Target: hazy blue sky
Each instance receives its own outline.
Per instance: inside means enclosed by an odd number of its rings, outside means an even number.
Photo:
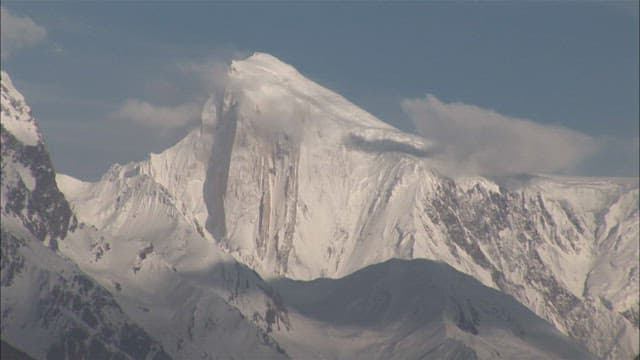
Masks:
[[[185,128],[157,130],[112,116],[131,98],[168,108],[201,101],[205,87],[186,69],[259,51],[273,54],[321,84],[335,90],[362,107],[401,129],[414,131],[415,117],[423,114],[418,106],[410,112],[401,106],[404,99],[422,99],[429,105],[463,103],[478,109],[492,109],[506,118],[527,119],[544,126],[552,124],[572,129],[600,143],[599,150],[570,172],[578,174],[601,175],[637,175],[639,118],[638,2],[579,3],[575,2],[513,3],[500,2],[408,3],[271,3],[123,3],[64,3],[3,1],[2,66],[27,98],[40,121],[57,170],[87,179],[98,177],[112,163],[143,159],[149,151],[160,151],[184,134]],[[428,102],[425,94],[433,94],[435,100]],[[33,23],[23,25],[27,16]]]

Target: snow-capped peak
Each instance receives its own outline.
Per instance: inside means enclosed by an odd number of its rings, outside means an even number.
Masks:
[[[258,73],[269,74],[281,79],[294,78],[300,78],[303,76],[292,66],[285,63],[273,56],[265,53],[256,52],[247,58],[242,60],[235,60],[231,62],[230,71],[231,73],[242,72],[258,74]]]
[[[24,97],[15,88],[8,74],[4,70],[1,73],[1,121],[2,127],[13,135],[19,141],[28,146],[36,146],[42,139],[40,132],[31,114],[31,109],[26,103]]]
[[[96,184],[85,185],[59,178],[81,220],[131,241],[142,241],[143,250],[150,243],[180,270],[212,266],[221,259],[210,256],[212,245],[217,245],[266,278],[282,276],[302,280],[349,275],[368,266],[393,258],[438,260],[516,298],[565,333],[585,344],[596,356],[614,359],[637,353],[637,303],[638,187],[570,180],[536,181],[512,188],[484,178],[451,179],[434,174],[428,143],[423,138],[402,132],[386,124],[334,92],[311,81],[290,66],[269,55],[259,53],[231,64],[223,97],[212,97],[203,110],[203,127],[160,154],[152,154],[149,160],[114,168]]]
[[[355,105],[343,97],[305,77],[292,66],[285,63],[273,56],[262,53],[256,53],[243,60],[236,60],[231,63],[228,75],[227,93],[241,99],[252,103],[252,109],[263,114],[274,111],[286,111],[295,113],[299,119],[307,118],[314,113],[322,113],[324,121],[336,121],[348,126],[362,126],[387,129],[393,128]]]

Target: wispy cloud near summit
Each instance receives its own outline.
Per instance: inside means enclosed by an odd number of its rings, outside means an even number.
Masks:
[[[162,130],[168,130],[182,128],[192,125],[198,121],[200,113],[201,104],[193,103],[187,103],[172,107],[155,105],[148,102],[135,99],[128,99],[119,109],[111,114],[112,118],[127,120],[141,126]]]
[[[491,110],[458,102],[446,103],[431,95],[421,99],[408,99],[403,101],[402,108],[414,123],[418,133],[437,143],[438,154],[451,169],[447,170],[467,174],[489,175],[521,173],[561,173],[574,171],[586,158],[598,151],[600,146],[598,140],[586,134],[560,126],[540,124],[529,120],[506,116]]]

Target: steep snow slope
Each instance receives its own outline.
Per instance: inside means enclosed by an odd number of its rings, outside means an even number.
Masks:
[[[76,221],[67,202],[56,186],[55,174],[38,128],[23,97],[13,87],[7,74],[2,72],[1,134],[2,156],[1,190],[2,208],[0,273],[2,323],[0,324],[2,340],[36,358],[80,358],[167,359],[161,347],[125,315],[109,293],[84,274],[73,264],[55,253],[58,242],[76,228]]]
[[[594,239],[593,256],[594,260],[584,283],[576,283],[576,288],[583,290],[583,295],[599,299],[605,306],[622,314],[638,327],[638,279],[640,226],[638,179],[566,178],[541,180],[531,185],[532,191],[543,191],[550,200],[560,204],[567,215],[567,220],[574,222],[577,229],[587,232]]]
[[[209,256],[200,258],[191,257],[194,266],[186,266],[189,255],[172,264],[174,250],[163,247],[162,242],[147,241],[148,237],[128,238],[100,233],[104,238],[93,237],[91,241],[85,241],[89,237],[72,234],[65,239],[65,247],[61,246],[61,251],[76,261],[81,268],[112,292],[127,314],[159,341],[173,358],[237,358],[284,359],[288,356],[269,335],[272,322],[287,315],[269,294],[270,290],[257,275],[229,258],[214,258],[211,251],[203,247],[199,248]],[[178,247],[182,240],[171,235],[166,238],[176,240]],[[274,310],[274,319],[268,319],[265,314]],[[252,296],[243,296],[250,291]]]
[[[276,336],[295,358],[311,358],[311,354],[324,359],[432,359],[453,358],[476,359],[502,358],[510,359],[588,359],[592,356],[508,295],[481,285],[478,281],[457,271],[445,264],[424,260],[391,260],[370,266],[338,280],[322,279],[311,281],[278,280],[274,283],[291,309],[289,313],[295,332],[276,332]]]
[[[175,146],[142,162],[114,168],[97,183],[63,187],[83,221],[130,239],[137,237],[156,239],[163,234],[194,232],[226,249],[233,256],[266,277],[286,276],[296,279],[345,276],[366,266],[393,258],[423,258],[443,261],[489,286],[510,294],[565,333],[581,341],[596,355],[607,358],[630,357],[638,352],[638,180],[624,181],[613,179],[579,179],[538,176],[492,180],[481,178],[448,179],[434,171],[429,141],[394,129],[334,93],[305,78],[293,68],[268,55],[256,53],[248,59],[231,63],[225,94],[211,99],[205,106],[202,129],[196,129]],[[202,248],[179,234],[178,241],[156,240],[168,248],[181,244],[181,251],[170,251],[171,262],[198,263]],[[184,225],[177,226],[172,216],[160,221],[138,217],[159,211],[164,200],[171,204],[166,211],[176,215]],[[134,200],[119,205],[127,196]]]
[[[119,220],[122,225],[128,220],[148,222],[148,227],[128,223],[123,229],[130,237],[112,236],[112,226],[101,230],[77,221],[66,200],[56,186],[55,173],[35,121],[21,95],[12,87],[7,75],[3,72],[2,133],[2,339],[36,358],[102,359],[158,359],[169,358],[163,347],[174,358],[227,358],[231,357],[277,359],[287,357],[259,326],[269,329],[272,324],[262,315],[272,306],[278,320],[282,311],[267,301],[269,288],[262,290],[262,297],[255,295],[257,319],[249,321],[232,303],[240,291],[261,281],[256,274],[239,266],[231,257],[218,250],[217,255],[191,224],[185,225],[171,199],[161,187],[143,178],[129,183],[123,177],[118,185],[131,184],[131,190],[122,195],[125,217]],[[26,145],[4,127],[5,119],[23,121],[34,126],[24,128],[23,137],[32,128],[38,141],[35,145]],[[166,250],[166,243],[189,249],[186,254]],[[73,188],[82,189],[82,182],[68,178]],[[144,211],[159,208],[154,217]],[[183,276],[177,272],[176,265],[191,277]],[[187,258],[186,266],[182,266],[179,256]],[[110,216],[109,221],[117,221],[117,216]],[[121,211],[115,205],[112,210]]]
[[[59,249],[112,292],[127,312],[155,338],[160,340],[167,351],[176,358],[227,357],[272,359],[287,358],[286,354],[268,334],[275,322],[286,318],[286,312],[271,293],[271,289],[252,271],[241,265],[220,249],[198,223],[197,206],[185,208],[185,203],[175,198],[161,185],[143,172],[146,167],[137,163],[124,166],[114,166],[96,186],[60,174],[57,181],[73,204],[82,221],[91,221],[91,226],[79,230],[67,237]],[[190,146],[193,142],[183,141],[184,164],[189,164],[187,159],[199,152]],[[190,170],[197,173],[198,168],[184,168],[182,174],[188,176]],[[202,136],[196,132],[190,136]],[[192,180],[197,183],[197,176]]]

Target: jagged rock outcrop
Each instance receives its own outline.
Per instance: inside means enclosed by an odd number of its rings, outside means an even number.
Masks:
[[[43,241],[55,250],[57,246],[57,241],[65,237],[68,231],[74,229],[77,223],[63,194],[58,190],[55,179],[56,175],[39,129],[24,98],[14,87],[7,73],[3,71],[1,86],[1,113],[2,121],[0,125],[2,184],[2,211],[4,216],[16,217],[38,240]]]
[[[94,359],[99,358],[122,359],[169,359],[162,347],[124,313],[111,294],[57,252],[59,242],[77,227],[77,222],[64,196],[57,188],[54,170],[39,129],[22,95],[15,90],[7,74],[2,71],[2,120],[1,124],[2,166],[1,181],[2,217],[0,251],[1,320],[0,331],[3,341],[36,359]]]

